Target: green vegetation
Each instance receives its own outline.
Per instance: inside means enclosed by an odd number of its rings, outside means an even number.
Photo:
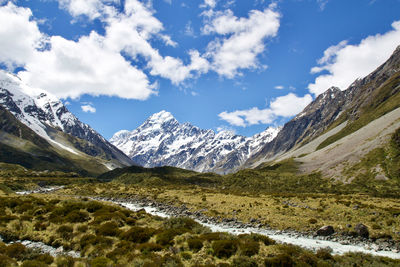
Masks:
[[[112,181],[128,184],[135,184],[147,186],[178,185],[203,185],[205,186],[214,184],[218,175],[210,173],[199,173],[192,171],[167,166],[163,167],[147,168],[136,166],[130,166],[132,167],[119,168],[103,174],[97,178],[101,181]]]

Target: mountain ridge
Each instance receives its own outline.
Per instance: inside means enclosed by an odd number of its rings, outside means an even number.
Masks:
[[[122,130],[114,134],[110,142],[123,151],[136,162],[145,167],[172,166],[202,172],[216,172],[221,174],[235,171],[258,147],[258,143],[269,142],[274,137],[279,130],[278,128],[270,128],[252,138],[237,135],[230,131],[221,131],[216,133],[212,130],[202,129],[187,122],[183,123],[179,123],[170,112],[163,110],[152,115],[142,124],[136,129],[132,131]],[[231,156],[231,161],[226,163],[220,163],[227,155],[235,152],[235,157]]]
[[[66,107],[58,98],[42,89],[32,88],[22,82],[16,75],[8,73],[4,71],[0,71],[0,103],[17,119],[47,141],[51,145],[68,152],[77,155],[81,153],[94,158],[99,158],[105,165],[107,171],[111,168],[134,165],[133,161],[88,125],[82,122],[66,108]]]
[[[282,129],[274,140],[267,144],[256,154],[243,165],[243,168],[255,167],[263,162],[276,161],[287,157],[286,154],[292,151],[300,148],[327,132],[338,129],[336,132],[331,134],[316,147],[317,150],[334,143],[342,138],[359,130],[386,114],[400,107],[400,45],[393,53],[388,60],[364,78],[356,79],[345,91],[335,87],[331,87],[327,91],[320,95],[295,117],[284,125]],[[340,129],[336,128],[341,125]]]

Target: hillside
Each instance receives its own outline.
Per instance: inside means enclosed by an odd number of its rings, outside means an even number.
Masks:
[[[98,174],[116,167],[120,167],[132,165],[134,163],[126,155],[111,144],[87,124],[81,122],[71,113],[68,110],[63,103],[54,96],[41,89],[32,88],[20,81],[18,77],[0,70],[0,103],[2,106],[2,117],[4,130],[18,138],[27,139],[43,151],[56,151],[63,158],[68,158],[64,164],[78,165],[92,173]],[[13,147],[18,146],[19,152],[27,153],[31,153],[30,148],[25,147],[18,145],[19,141],[18,142],[3,135],[1,140],[3,144]],[[16,120],[25,126],[17,125]],[[5,109],[9,112],[5,114]],[[52,154],[47,154],[51,158]]]
[[[372,150],[385,147],[391,136],[400,125],[400,46],[385,63],[365,78],[356,80],[349,88],[343,91],[333,87],[320,95],[299,114],[285,125],[274,140],[267,144],[255,155],[245,163],[243,167],[255,167],[267,162],[284,160],[295,156],[297,161],[302,163],[300,169],[304,172],[322,171],[325,176],[340,178],[345,165],[357,163]]]

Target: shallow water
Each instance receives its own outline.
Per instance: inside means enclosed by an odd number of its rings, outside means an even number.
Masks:
[[[286,243],[295,245],[315,251],[321,248],[329,248],[332,250],[332,254],[342,255],[348,252],[356,252],[370,254],[377,256],[382,256],[400,260],[400,253],[389,251],[378,251],[376,247],[365,245],[352,245],[342,244],[339,242],[324,240],[302,236],[298,234],[280,233],[282,232],[272,230],[255,228],[253,227],[246,227],[242,228],[229,226],[224,224],[215,224],[205,223],[195,219],[196,221],[204,226],[209,227],[214,232],[226,232],[237,235],[245,233],[256,233],[265,235],[281,243]],[[154,215],[166,218],[171,217],[171,215],[161,211],[154,207],[144,206],[138,204],[125,202],[109,201],[125,207],[131,210],[135,211],[143,209],[148,213]]]

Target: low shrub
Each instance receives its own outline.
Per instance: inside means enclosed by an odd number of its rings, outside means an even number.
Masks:
[[[171,218],[165,221],[164,223],[164,227],[167,229],[188,229],[188,231],[190,231],[197,227],[201,227],[201,225],[194,220],[190,218],[184,217],[174,217],[176,218]]]
[[[8,255],[0,254],[0,266],[16,266],[17,264],[17,262],[13,259],[7,256]]]
[[[52,263],[53,263],[54,259],[50,254],[46,253],[47,254],[41,254],[36,257],[36,260],[43,262],[49,265]]]
[[[175,237],[176,236],[184,233],[188,230],[184,228],[180,228],[182,229],[168,229],[163,231],[157,235],[156,242],[162,246],[173,245],[173,241]]]
[[[49,265],[45,263],[37,260],[27,260],[22,263],[21,267],[46,267]]]
[[[183,251],[185,252],[181,252],[180,255],[180,257],[185,260],[190,260],[192,257],[191,253],[187,252]]]
[[[96,201],[91,201],[87,203],[86,204],[86,210],[91,213],[93,213],[103,208],[105,206],[101,203]]]
[[[115,236],[119,235],[121,231],[119,229],[117,223],[113,222],[106,222],[98,227],[97,229],[96,227],[96,234],[106,236]]]
[[[311,224],[316,224],[318,222],[317,219],[313,218],[312,218],[307,221]]]
[[[276,241],[272,239],[267,236],[262,235],[254,233],[250,233],[252,234],[243,234],[239,235],[239,238],[244,238],[263,243],[267,246],[271,245],[275,245],[276,243]]]
[[[90,218],[89,214],[86,212],[74,210],[69,213],[68,214],[65,219],[66,222],[75,223],[80,223],[88,221]]]
[[[47,224],[43,222],[38,221],[38,223],[37,221],[34,225],[34,229],[37,231],[42,231],[46,230],[47,226]]]
[[[110,260],[105,257],[97,257],[93,259],[90,262],[90,266],[93,267],[106,267],[110,266]]]
[[[238,256],[240,257],[235,257],[232,262],[232,267],[258,267],[258,265],[256,261],[255,260],[245,256]]]
[[[8,245],[5,250],[5,253],[8,257],[13,258],[18,260],[22,260],[27,250],[25,246],[20,243],[14,243],[9,245]]]
[[[58,257],[56,260],[56,265],[60,267],[74,267],[75,261],[75,259],[69,256],[64,256],[66,257]]]
[[[146,228],[134,226],[127,231],[120,234],[121,239],[128,241],[130,241],[136,243],[144,243],[146,242],[154,235],[155,231],[155,230],[150,228]]]
[[[225,240],[230,238],[232,236],[226,233],[218,232],[213,232],[211,233],[207,233],[200,235],[200,238],[206,240],[210,242],[216,240]]]
[[[66,240],[70,240],[73,236],[73,228],[71,226],[67,225],[61,225],[56,231],[60,236],[61,237]]]
[[[80,248],[83,249],[88,246],[95,243],[96,237],[95,235],[91,234],[85,234],[87,235],[83,235],[80,240]]]
[[[309,266],[319,266],[318,263],[318,258],[313,254],[308,252],[304,252],[303,254],[298,257],[298,265],[302,265],[301,264]]]
[[[236,253],[238,247],[238,243],[237,240],[217,240],[212,243],[213,255],[219,258],[228,258],[232,256],[232,255]]]
[[[139,244],[137,247],[137,249],[141,251],[142,253],[146,254],[152,252],[161,251],[163,248],[164,247],[160,245],[155,243],[142,243],[144,244]]]
[[[84,233],[88,231],[88,226],[86,225],[81,225],[77,227],[77,230],[82,233]]]
[[[295,266],[295,263],[291,256],[286,254],[280,254],[274,257],[265,259],[265,261],[264,262],[266,267],[290,267]]]
[[[239,244],[240,252],[241,255],[250,257],[259,253],[260,245],[258,241],[249,240],[243,239],[245,240],[241,240]]]
[[[203,245],[203,240],[199,238],[192,238],[187,240],[189,248],[189,249],[195,252],[197,252],[202,249]]]
[[[19,219],[17,218],[19,217],[12,215],[2,215],[4,216],[0,216],[0,222],[5,223],[7,223],[11,221]]]
[[[331,249],[327,248],[323,248],[319,249],[316,253],[316,256],[321,259],[326,260],[330,260],[334,259],[332,255],[331,254]]]

